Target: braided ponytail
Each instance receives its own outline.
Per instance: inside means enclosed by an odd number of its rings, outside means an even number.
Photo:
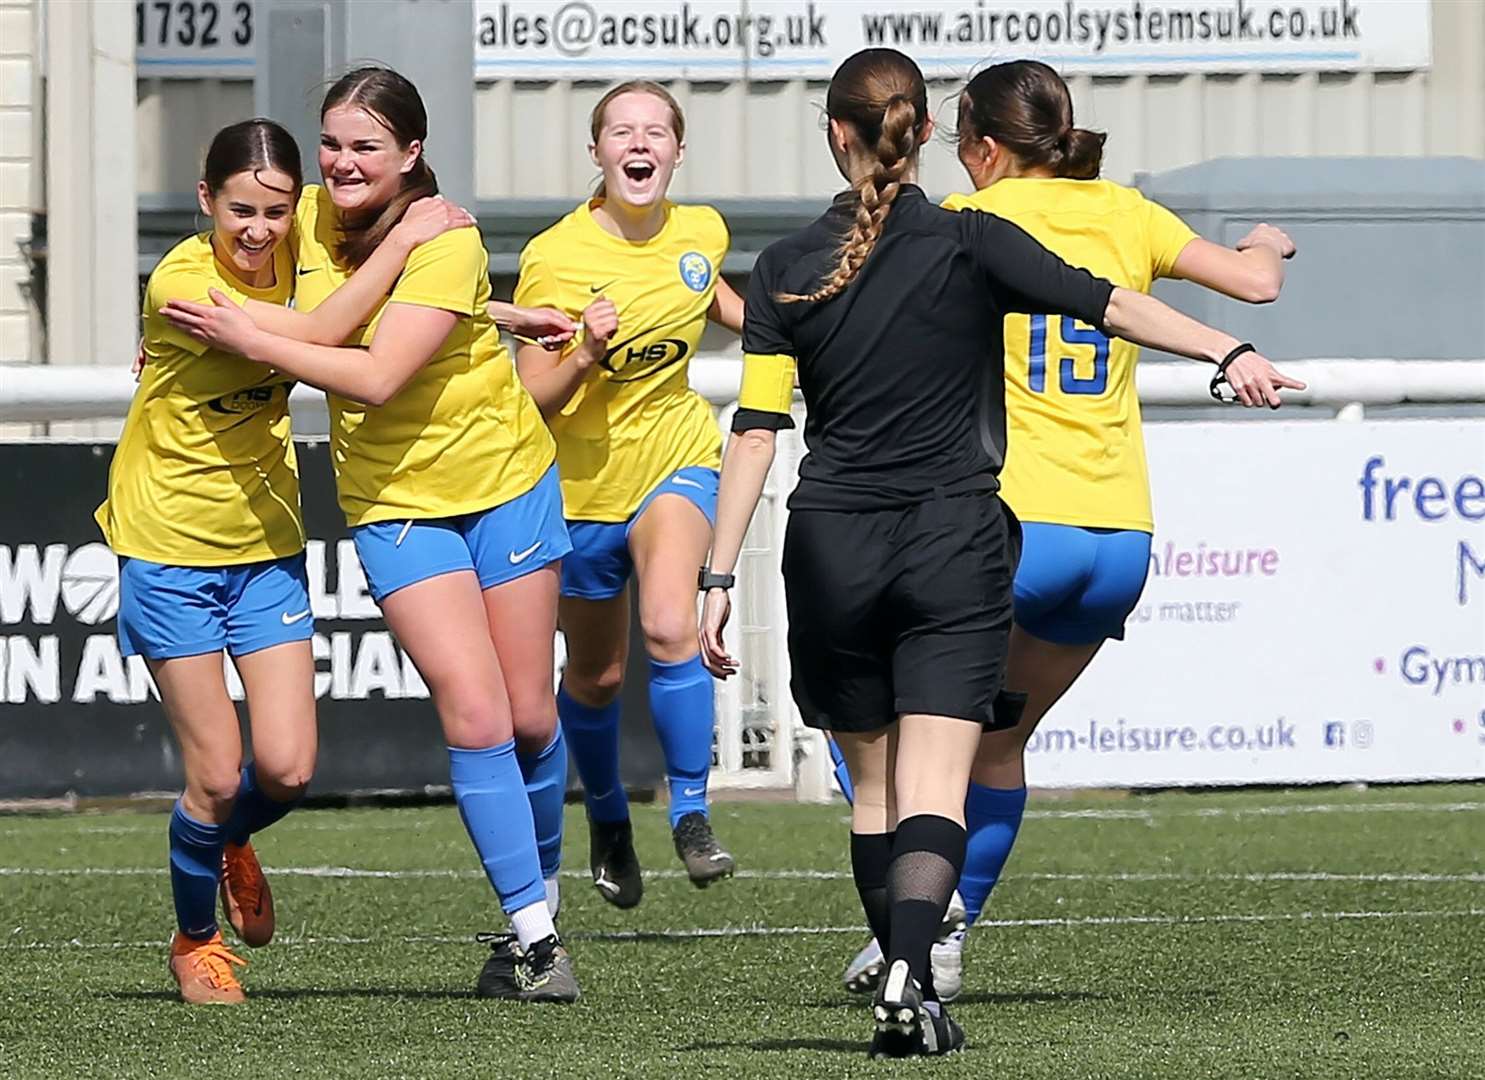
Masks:
[[[847,290],[880,238],[888,215],[901,188],[902,178],[917,157],[927,116],[926,88],[916,63],[896,50],[875,49],[860,51],[845,62],[833,77],[827,101],[828,115],[849,125],[864,145],[873,147],[875,158],[871,171],[854,184],[858,200],[852,228],[839,246],[835,268],[815,290],[806,294],[777,293],[780,302],[823,302]]]

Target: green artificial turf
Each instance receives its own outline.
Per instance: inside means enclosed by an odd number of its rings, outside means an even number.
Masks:
[[[128,813],[0,818],[0,1077],[523,1077],[784,1078],[914,1076],[997,1078],[1485,1078],[1485,786],[1452,786],[1033,799],[1016,854],[966,952],[966,992],[953,1009],[971,1039],[968,1051],[947,1060],[871,1063],[864,1057],[870,1022],[864,1003],[841,989],[840,972],[865,937],[847,866],[844,807],[720,802],[714,822],[746,874],[700,893],[678,876],[662,808],[635,807],[637,846],[651,877],[642,906],[628,913],[609,908],[580,875],[564,878],[563,925],[585,994],[574,1008],[481,1002],[470,993],[485,952],[471,935],[502,924],[452,807],[299,811],[255,841],[275,886],[279,937],[265,950],[246,950],[246,1007],[196,1010],[175,1002],[163,945],[171,928],[164,815]],[[570,807],[567,873],[585,873],[586,833],[580,810]],[[328,876],[333,866],[388,875]]]

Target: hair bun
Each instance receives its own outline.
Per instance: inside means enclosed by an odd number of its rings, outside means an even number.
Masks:
[[[1060,176],[1078,179],[1096,179],[1101,171],[1103,149],[1107,134],[1076,127],[1071,127],[1059,139],[1059,146],[1063,154],[1063,162],[1058,172]]]

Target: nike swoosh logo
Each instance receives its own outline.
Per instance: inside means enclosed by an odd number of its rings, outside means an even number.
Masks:
[[[515,565],[524,561],[541,547],[541,540],[519,553],[514,551],[510,552],[508,557],[511,564]]]
[[[601,285],[590,285],[590,293],[594,295],[598,295],[616,283],[619,279],[615,278]]]
[[[683,794],[687,797],[694,797],[703,794],[707,790],[703,787],[701,788],[683,788]]]
[[[692,479],[677,476],[672,478],[672,483],[676,485],[691,487],[703,490],[705,485]]]
[[[311,611],[307,609],[296,614],[283,613],[281,617],[282,624],[286,626],[294,624],[310,615]]]
[[[301,267],[297,269],[297,276],[304,276],[310,273],[323,269],[322,267]]]
[[[616,894],[619,890],[617,884],[607,879],[605,873],[601,872],[594,880],[595,886],[602,890]]]

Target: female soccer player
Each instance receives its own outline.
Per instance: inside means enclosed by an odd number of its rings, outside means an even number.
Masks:
[[[476,230],[461,228],[419,248],[373,316],[344,349],[306,343],[270,332],[222,296],[211,309],[181,310],[181,321],[219,347],[328,391],[338,493],[374,598],[429,686],[449,749],[452,784],[462,818],[517,938],[499,937],[476,986],[482,996],[569,1002],[579,995],[570,959],[555,931],[544,879],[556,877],[566,766],[551,688],[559,560],[571,548],[562,519],[552,437],[516,375],[488,307],[487,255]],[[413,84],[387,68],[354,69],[331,86],[322,105],[320,166],[326,187],[307,190],[299,206],[298,304],[311,311],[373,251],[416,198],[436,191],[436,179],[423,154],[428,118]]]
[[[828,91],[829,144],[837,166],[852,185],[819,221],[767,248],[755,267],[748,294],[743,388],[722,475],[712,565],[703,569],[702,651],[708,668],[722,678],[737,670],[720,637],[730,609],[731,572],[773,456],[775,431],[787,426],[796,369],[807,404],[806,456],[794,494],[783,556],[794,694],[806,724],[834,732],[856,783],[851,859],[864,909],[890,961],[875,1000],[874,1056],[949,1052],[964,1039],[935,998],[928,953],[965,859],[964,798],[982,729],[1009,720],[1000,691],[1010,626],[1017,529],[994,492],[1005,451],[1002,318],[1007,311],[1064,313],[1135,341],[1219,363],[1245,347],[1147,297],[1069,267],[1017,227],[989,214],[952,214],[930,205],[914,183],[919,149],[933,129],[917,64],[893,49],[856,53],[837,70]],[[1293,384],[1267,369],[1259,377],[1268,386]]]
[[[438,200],[429,200],[392,232],[366,266],[310,316],[285,309],[294,287],[293,263],[287,242],[302,181],[299,153],[289,133],[273,122],[257,118],[221,129],[210,145],[197,198],[213,229],[177,244],[152,272],[147,288],[142,349],[148,361],[112,462],[107,499],[95,516],[120,562],[119,636],[123,654],[146,657],[181,749],[187,786],[170,819],[170,867],[177,922],[168,965],[186,1002],[208,1004],[241,1002],[244,994],[232,968],[243,963],[223,942],[214,913],[219,878],[223,905],[233,929],[250,946],[266,945],[275,930],[272,896],[248,837],[284,817],[301,798],[315,766],[316,739],[310,609],[305,572],[297,471],[287,406],[289,379],[199,342],[172,325],[161,312],[172,301],[206,300],[210,289],[228,295],[266,321],[315,338],[339,341],[371,311],[416,245],[468,220]],[[237,715],[225,683],[222,650],[232,655],[246,692],[252,727],[253,761],[245,768]]]
[[[1124,623],[1137,602],[1147,576],[1153,523],[1135,379],[1136,347],[1066,318],[1009,315],[1005,328],[1009,457],[1001,476],[1003,496],[1023,524],[1024,545],[1015,580],[1015,623],[1010,640],[1006,687],[1028,698],[1016,727],[983,735],[966,806],[968,848],[960,889],[969,925],[978,917],[1009,856],[1025,807],[1024,747],[1039,721],[1075,681],[1107,639],[1122,639]],[[977,190],[973,196],[950,196],[946,208],[987,210],[1016,223],[1062,257],[1128,289],[1147,292],[1158,277],[1190,280],[1250,303],[1271,302],[1284,281],[1282,262],[1296,250],[1283,231],[1260,223],[1231,250],[1200,238],[1175,215],[1132,189],[1098,178],[1105,135],[1075,127],[1069,89],[1054,69],[1036,61],[1017,61],[990,66],[971,79],[959,103],[959,156]],[[957,993],[961,978],[962,929],[933,949],[938,991]],[[1225,374],[1243,405],[1279,404],[1254,393],[1249,380],[1262,362],[1247,354],[1229,364]],[[846,983],[854,989],[868,989],[882,960],[870,944],[848,968]]]
[[[525,247],[515,300],[522,305],[555,307],[584,320],[585,339],[564,353],[529,344],[517,349],[518,371],[555,432],[565,513],[574,548],[562,566],[560,621],[569,651],[557,707],[585,789],[593,882],[605,899],[624,909],[640,903],[642,883],[619,766],[620,691],[629,647],[628,577],[638,577],[640,619],[650,663],[650,706],[666,765],[674,846],[692,882],[700,888],[733,871],[733,859],[717,842],[708,821],[707,791],[713,736],[713,683],[697,655],[695,574],[711,543],[721,439],[709,404],[689,387],[688,368],[709,318],[739,332],[743,302],[718,275],[729,241],[726,225],[714,208],[673,204],[665,196],[684,151],[684,117],[668,90],[652,82],[627,82],[607,92],[592,111],[590,154],[603,175],[597,194]]]

